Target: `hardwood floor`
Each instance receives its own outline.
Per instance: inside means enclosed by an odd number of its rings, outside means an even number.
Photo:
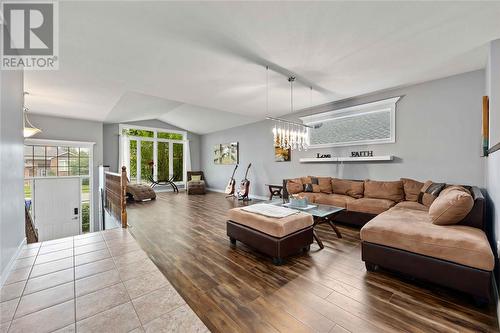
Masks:
[[[467,296],[442,288],[417,282],[384,272],[367,273],[360,257],[359,230],[344,226],[339,226],[344,238],[338,239],[328,225],[319,226],[318,232],[326,247],[321,251],[315,242],[309,253],[289,259],[283,266],[274,266],[270,260],[238,242],[236,248],[231,247],[225,232],[225,218],[227,210],[238,204],[219,193],[209,193],[203,196],[188,196],[182,193],[159,193],[156,201],[130,204],[128,208],[130,231],[175,288],[212,332],[498,332],[495,306],[476,308]]]

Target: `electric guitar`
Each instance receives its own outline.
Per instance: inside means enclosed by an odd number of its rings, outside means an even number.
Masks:
[[[238,193],[238,196],[240,199],[244,199],[248,198],[249,193],[249,189],[250,183],[249,179],[247,178],[248,172],[251,166],[251,163],[250,163],[247,168],[245,175],[245,178],[241,181],[240,186]]]
[[[235,186],[236,182],[234,178],[235,172],[238,167],[237,163],[236,165],[226,187],[225,192],[228,195],[233,195],[235,192]]]

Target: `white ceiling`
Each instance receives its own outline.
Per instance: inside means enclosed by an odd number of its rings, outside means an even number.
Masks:
[[[312,103],[319,104],[388,88],[420,82],[483,68],[486,60],[486,42],[500,37],[500,3],[486,2],[184,2],[72,2],[60,2],[60,69],[56,71],[27,71],[25,87],[30,93],[26,101],[32,112],[109,122],[158,119],[197,133],[203,134],[260,120],[267,115],[282,115],[290,111],[290,92],[286,78],[291,72],[298,77],[294,97],[296,109],[311,106],[311,96],[309,86],[313,86]],[[266,65],[270,65],[270,111],[266,112]]]

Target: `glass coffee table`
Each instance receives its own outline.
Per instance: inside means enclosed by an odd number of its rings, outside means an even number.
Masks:
[[[306,213],[312,215],[314,223],[313,226],[313,233],[315,241],[316,241],[322,250],[324,246],[321,240],[317,234],[314,228],[315,227],[320,224],[327,223],[329,224],[336,234],[338,238],[342,238],[342,236],[336,225],[334,223],[333,218],[345,210],[345,208],[328,205],[320,204],[312,204],[316,207],[308,209],[302,209],[293,207],[292,209]],[[265,203],[267,203],[279,206],[283,206],[288,202],[283,202],[283,200],[272,200]]]

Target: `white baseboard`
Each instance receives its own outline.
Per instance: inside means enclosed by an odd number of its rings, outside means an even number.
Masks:
[[[18,246],[16,252],[9,262],[7,266],[5,268],[3,272],[1,272],[0,281],[0,287],[2,287],[7,279],[11,271],[15,261],[19,256],[23,248],[27,241],[25,236]]]
[[[269,198],[265,196],[251,195],[249,195],[249,198],[253,199],[264,200],[269,200]],[[221,193],[225,193],[225,190],[221,189],[209,188],[207,188],[207,191],[209,191]]]

